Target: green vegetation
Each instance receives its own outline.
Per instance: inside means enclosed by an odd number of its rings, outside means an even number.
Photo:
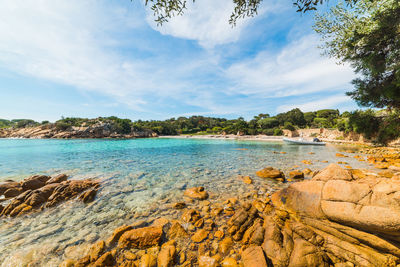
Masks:
[[[344,120],[348,121],[349,112],[345,112],[346,117],[342,117],[337,110],[328,109],[311,112],[303,113],[300,109],[296,108],[287,112],[280,113],[272,117],[268,114],[260,114],[247,121],[240,117],[236,119],[215,118],[211,117],[197,116],[173,118],[165,120],[157,120],[145,121],[139,120],[131,123],[129,120],[124,120],[134,129],[149,129],[160,135],[195,134],[197,135],[206,134],[243,134],[254,135],[258,134],[275,135],[282,135],[282,129],[294,130],[304,128],[318,128],[322,127],[329,128],[337,128],[339,124],[345,131],[347,124],[343,126]],[[108,117],[103,120],[112,120],[118,123],[120,119],[113,117]]]
[[[369,109],[364,111],[357,111],[351,112],[345,123],[345,131],[349,132],[353,131],[357,133],[363,134],[366,138],[374,140],[377,144],[385,144],[400,137],[400,111],[382,111],[378,112]]]
[[[6,128],[10,127],[21,128],[35,126],[39,125],[39,123],[29,119],[16,119],[12,120],[0,119],[0,128]]]
[[[315,30],[320,34],[325,42],[324,48],[327,55],[337,59],[341,62],[350,63],[359,77],[353,80],[354,90],[346,93],[362,106],[382,108],[400,108],[400,2],[397,0],[361,0],[356,3],[352,9],[346,8],[343,3],[333,7],[329,12],[317,16]]]
[[[310,128],[326,128],[337,129],[346,133],[355,132],[363,135],[367,138],[373,140],[381,144],[385,144],[399,137],[400,135],[400,112],[392,110],[392,111],[385,110],[377,111],[369,109],[350,112],[343,112],[341,115],[338,110],[332,109],[325,109],[312,112],[303,113],[300,109],[296,108],[284,113],[280,113],[272,117],[268,114],[260,114],[247,121],[241,117],[237,119],[231,119],[197,116],[173,118],[165,120],[157,120],[145,121],[139,120],[134,122],[129,119],[122,119],[114,116],[108,117],[100,117],[96,119],[78,118],[63,118],[53,123],[46,121],[39,123],[32,120],[23,119],[17,120],[8,120],[0,119],[0,128],[15,127],[13,128],[29,127],[43,125],[52,125],[61,131],[66,131],[72,129],[72,127],[86,127],[91,126],[95,127],[106,124],[110,130],[120,134],[127,134],[133,131],[151,130],[155,132],[159,135],[171,135],[186,134],[195,135],[218,134],[240,134],[255,135],[259,134],[272,135],[282,135],[284,129],[293,131],[297,129]]]
[[[129,119],[123,119],[113,116],[110,117],[100,117],[96,119],[78,118],[73,118],[71,117],[67,118],[63,118],[55,122],[55,125],[58,130],[64,131],[69,129],[73,127],[86,127],[95,125],[97,123],[104,123],[109,124],[109,128],[117,133],[122,134],[127,134],[131,133],[133,129],[138,131],[143,129],[135,124]]]

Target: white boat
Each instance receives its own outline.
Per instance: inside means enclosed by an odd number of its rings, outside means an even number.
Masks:
[[[283,142],[284,141],[290,144],[305,145],[318,145],[322,146],[327,144],[325,142],[311,141],[306,140],[302,138],[297,139],[289,138],[283,138]]]

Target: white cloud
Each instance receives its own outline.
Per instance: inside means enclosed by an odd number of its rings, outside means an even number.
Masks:
[[[232,0],[201,0],[194,3],[192,1],[188,1],[187,8],[182,16],[176,16],[171,18],[168,22],[163,24],[162,27],[158,26],[154,21],[155,18],[151,10],[148,10],[147,19],[148,23],[156,30],[163,34],[186,39],[195,40],[202,46],[206,48],[212,48],[217,45],[229,43],[237,41],[240,37],[242,31],[250,22],[255,20],[255,18],[249,18],[239,19],[235,27],[229,24],[229,20],[235,6]],[[270,7],[263,6],[260,8],[258,16],[260,16],[270,10],[275,9],[271,6],[277,7],[277,3],[273,2],[274,3],[269,3]]]
[[[143,110],[142,106],[148,103],[144,99],[145,94],[166,94],[165,91],[181,90],[185,86],[184,82],[177,82],[176,75],[180,73],[179,66],[173,70],[167,67],[168,63],[161,65],[157,58],[143,59],[132,57],[127,58],[117,52],[121,45],[118,38],[113,38],[113,34],[123,31],[127,36],[131,28],[146,26],[138,22],[144,18],[131,18],[138,14],[126,14],[127,10],[120,7],[109,6],[100,1],[90,0],[86,1],[72,0],[67,1],[57,0],[5,0],[0,2],[0,67],[10,70],[25,76],[30,76],[76,87],[84,91],[91,91],[108,95],[136,110]],[[187,66],[180,66],[184,69],[191,69]]]
[[[307,36],[300,40],[294,41],[275,52],[266,50],[259,52],[257,56],[246,60],[240,50],[244,48],[237,44],[229,51],[218,48],[206,50],[193,46],[184,46],[184,51],[170,45],[179,43],[175,39],[172,43],[150,30],[145,20],[153,21],[153,17],[147,14],[131,3],[123,4],[106,1],[86,0],[1,0],[0,5],[0,68],[25,76],[72,86],[82,91],[108,96],[109,102],[122,104],[131,109],[165,117],[173,113],[185,112],[187,107],[209,114],[239,114],[255,110],[253,102],[276,97],[308,94],[345,87],[353,75],[349,67],[336,65],[333,61],[320,56],[316,47],[317,39],[313,36]],[[204,47],[208,48],[238,40],[244,30],[256,30],[256,34],[265,34],[261,25],[250,27],[249,19],[240,20],[234,29],[227,23],[233,7],[231,0],[202,0],[189,7],[184,16],[174,18],[157,30],[176,37],[196,40]],[[272,0],[271,5],[263,7],[260,13],[269,14],[270,10],[284,12],[277,7],[279,1]],[[230,58],[238,58],[238,62],[226,67]],[[267,42],[275,42],[273,38]]]
[[[262,51],[255,57],[248,60],[236,63],[231,66],[227,69],[226,74],[235,84],[229,89],[233,93],[256,94],[266,97],[280,97],[306,94],[331,90],[336,90],[341,87],[342,90],[349,87],[349,83],[354,76],[352,69],[348,66],[338,65],[332,59],[326,58],[320,56],[320,51],[317,47],[318,41],[314,35],[306,35],[302,39],[293,41],[274,54],[268,51]]]
[[[309,101],[301,103],[301,101],[295,101],[298,103],[287,105],[282,105],[277,107],[277,112],[285,112],[295,108],[298,108],[304,112],[311,111],[315,111],[321,109],[326,109],[331,108],[336,109],[340,104],[347,103],[348,103],[352,100],[347,96],[342,94],[340,95],[336,95],[328,97],[318,100]]]

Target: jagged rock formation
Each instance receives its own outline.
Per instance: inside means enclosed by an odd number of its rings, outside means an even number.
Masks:
[[[5,199],[3,199],[6,206],[0,205],[0,216],[8,216],[13,217],[29,213],[57,205],[61,202],[78,197],[85,203],[92,201],[96,194],[99,185],[99,181],[89,180],[67,180],[67,175],[63,174],[52,177],[43,175],[35,175],[25,179],[20,182],[8,181],[0,183],[0,196],[4,195]]]
[[[399,244],[400,228],[400,180],[373,176],[359,179],[352,176],[351,172],[342,169],[337,165],[332,164],[317,175],[311,180],[292,184],[287,188],[276,193],[271,197],[274,208],[269,214],[264,214],[265,237],[262,247],[269,260],[276,266],[341,266],[345,263],[351,266],[396,266],[400,261],[400,248]]]
[[[71,126],[65,129],[61,129],[55,124],[50,124],[42,125],[34,127],[16,128],[8,128],[0,129],[0,138],[132,138],[155,137],[158,135],[150,130],[145,129],[141,130],[132,130],[130,133],[124,134],[119,133],[115,126],[111,123],[103,122],[97,122],[91,125],[84,125],[80,127]]]
[[[397,266],[400,262],[400,178],[398,174],[388,178],[343,169],[339,166],[332,164],[317,174],[310,180],[294,183],[270,196],[240,203],[237,199],[229,199],[223,202],[223,209],[218,208],[221,203],[211,204],[208,200],[199,201],[197,205],[183,209],[181,219],[172,221],[162,218],[152,222],[118,227],[107,241],[100,241],[91,248],[89,254],[78,260],[66,260],[62,266],[234,266],[256,267],[279,266]]]

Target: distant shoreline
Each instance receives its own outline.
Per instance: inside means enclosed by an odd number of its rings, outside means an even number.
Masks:
[[[238,140],[259,141],[283,141],[283,136],[276,136],[256,135],[245,135],[241,136],[235,135],[176,135],[172,136],[160,136],[157,138],[170,138],[187,139],[185,138],[192,139],[209,139],[228,140]]]
[[[252,141],[275,142],[283,142],[283,138],[287,136],[278,136],[256,135],[245,135],[241,136],[235,135],[217,135],[170,135],[142,137],[72,137],[66,138],[32,137],[0,137],[0,139],[7,140],[27,140],[31,139],[40,140],[73,140],[84,139],[107,140],[112,140],[135,139],[145,139],[149,138],[158,139],[156,138],[165,139],[186,139],[219,140],[225,140],[248,141]],[[364,145],[371,145],[371,143],[363,143],[355,141],[347,140],[337,140],[319,137],[320,140],[329,143],[343,144]]]
[[[227,140],[250,141],[258,141],[275,142],[273,141],[283,142],[283,138],[286,136],[278,136],[256,135],[245,135],[241,136],[235,135],[177,135],[173,136],[160,136],[157,138],[167,138],[190,139],[206,139],[223,140]],[[330,143],[341,143],[345,144],[366,145],[370,145],[370,143],[362,143],[354,141],[344,140],[336,140],[324,138],[318,138],[322,141]]]

